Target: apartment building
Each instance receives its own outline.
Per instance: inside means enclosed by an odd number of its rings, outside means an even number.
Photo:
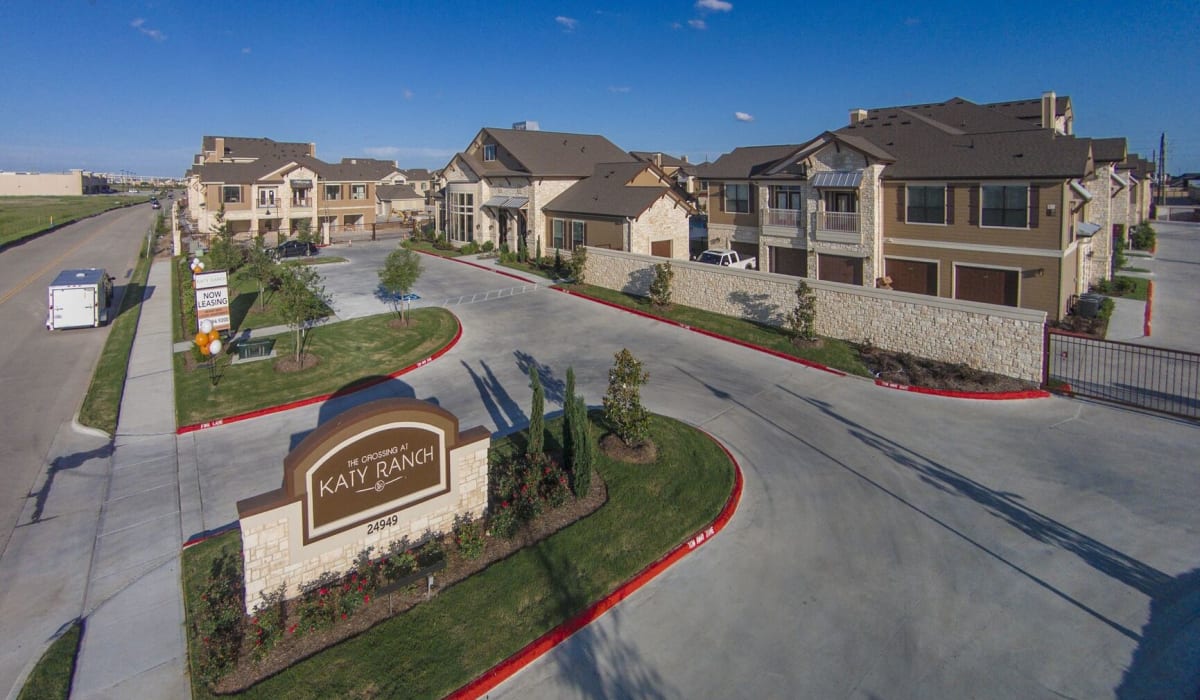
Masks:
[[[97,174],[80,169],[73,169],[64,173],[0,172],[0,196],[78,196],[103,193],[109,191],[109,182],[106,176]]]

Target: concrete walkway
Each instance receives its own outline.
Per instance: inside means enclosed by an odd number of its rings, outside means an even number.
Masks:
[[[111,471],[107,480],[84,599],[85,628],[75,674],[72,698],[183,698],[191,696],[186,671],[186,649],[180,573],[181,529],[181,499],[175,434],[169,261],[156,261],[152,267],[131,356],[117,431],[114,439]]]

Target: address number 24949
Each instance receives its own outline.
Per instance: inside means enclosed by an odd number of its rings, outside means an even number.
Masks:
[[[386,528],[394,526],[398,524],[398,515],[394,514],[389,517],[382,518],[374,522],[368,523],[368,535],[379,532]]]

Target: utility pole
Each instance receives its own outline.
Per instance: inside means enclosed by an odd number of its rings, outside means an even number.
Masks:
[[[1159,192],[1159,206],[1166,205],[1166,192],[1168,184],[1168,178],[1166,164],[1166,142],[1165,131],[1160,135],[1159,160],[1159,166],[1158,171],[1160,187]]]

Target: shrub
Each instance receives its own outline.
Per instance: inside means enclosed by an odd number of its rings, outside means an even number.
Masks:
[[[815,302],[815,295],[804,280],[800,280],[795,291],[796,305],[785,317],[784,329],[793,341],[812,341],[816,339],[815,326],[816,307]]]
[[[486,240],[480,247],[480,251],[486,253],[491,252],[494,248],[494,243],[490,240]]]
[[[572,462],[573,492],[577,498],[583,498],[590,492],[596,445],[590,422],[588,418],[586,405],[582,397],[575,397],[571,400],[574,405],[572,428]]]
[[[479,252],[479,248],[478,244],[474,241],[470,241],[459,249],[459,252],[464,255],[468,255],[475,254]]]
[[[543,453],[531,453],[522,456],[499,458],[490,465],[491,472],[489,481],[493,486],[490,528],[493,533],[504,538],[512,538],[522,524],[532,521],[541,515],[547,507],[555,508],[565,503],[568,495],[567,477],[559,465],[553,462]]]
[[[406,538],[392,542],[389,546],[387,555],[382,561],[381,572],[383,577],[388,583],[392,583],[414,572],[417,568],[417,560]]]
[[[649,374],[642,369],[642,363],[638,360],[625,348],[615,354],[614,366],[609,370],[609,383],[607,392],[603,399],[605,420],[614,433],[628,446],[633,447],[642,444],[649,436],[649,414],[640,401],[640,386],[648,380]]]
[[[1123,226],[1118,228],[1113,245],[1114,248],[1111,261],[1112,271],[1115,272],[1126,266],[1127,262],[1127,258],[1125,254],[1126,242]]]
[[[284,630],[284,604],[286,587],[283,583],[278,588],[264,595],[262,601],[255,609],[249,621],[249,633],[254,642],[253,655],[258,659],[264,658],[282,637]]]
[[[465,559],[472,560],[478,559],[482,555],[485,544],[483,529],[478,521],[472,519],[467,515],[457,515],[453,525],[455,542],[459,552]]]
[[[654,278],[649,287],[649,297],[653,305],[660,308],[671,306],[671,285],[674,274],[670,262],[654,264]]]
[[[244,595],[242,579],[241,553],[227,546],[213,562],[200,599],[200,609],[194,622],[196,635],[200,641],[197,663],[197,672],[200,679],[209,684],[216,682],[236,665],[243,637],[243,605]]]
[[[530,378],[532,393],[530,416],[529,434],[527,448],[527,454],[543,453],[544,449],[544,392],[536,365],[530,366]]]
[[[1156,247],[1156,233],[1152,225],[1147,222],[1142,222],[1133,229],[1131,239],[1134,248],[1141,250],[1154,250]]]
[[[578,247],[572,253],[569,265],[572,277],[575,283],[580,284],[585,284],[586,254],[586,247]]]

